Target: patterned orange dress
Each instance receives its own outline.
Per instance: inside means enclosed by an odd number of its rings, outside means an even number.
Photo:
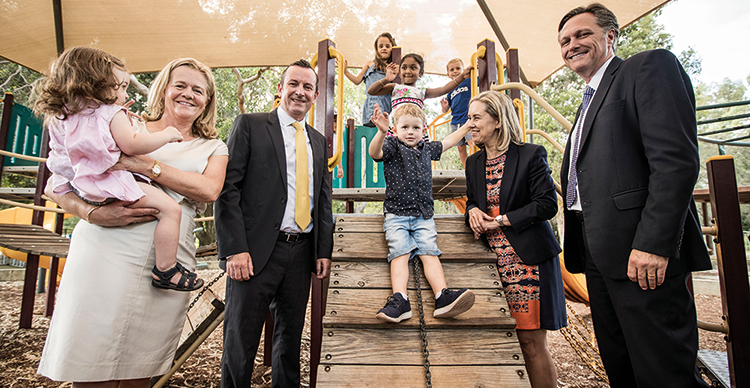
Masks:
[[[487,231],[487,238],[490,246],[498,256],[498,269],[511,314],[517,320],[517,329],[528,330],[541,329],[540,308],[540,286],[539,265],[525,265],[509,242],[502,229]],[[493,159],[486,160],[487,214],[496,218],[500,213],[500,190],[506,156],[504,154]]]

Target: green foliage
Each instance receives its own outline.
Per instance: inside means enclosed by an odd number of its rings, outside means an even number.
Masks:
[[[343,102],[344,112],[344,123],[349,118],[353,118],[356,126],[362,126],[362,112],[364,105],[366,89],[364,81],[359,85],[355,85],[344,76],[338,76],[338,72],[335,83],[335,101],[338,101],[338,83],[344,80],[344,98]],[[360,70],[354,69],[349,69],[350,72],[356,76]]]
[[[136,89],[132,84],[127,91],[130,98],[134,102],[129,109],[134,112],[145,112],[147,107],[147,97],[139,93]],[[145,73],[135,74],[135,77],[139,82],[147,87],[152,83],[158,73],[156,72],[152,72],[150,73]]]
[[[28,107],[31,107],[30,98],[34,81],[41,78],[41,74],[17,64],[4,59],[0,57],[0,99],[6,92],[13,93],[15,102]]]
[[[647,15],[627,27],[621,29],[620,36],[616,53],[621,58],[626,59],[638,53],[649,50],[660,48],[670,50],[672,49],[672,36],[664,31],[664,27],[656,21],[656,17],[660,15],[660,10]]]
[[[213,69],[217,92],[217,129],[219,133],[219,138],[226,139],[236,116],[241,113],[239,105],[238,92],[238,80],[233,70],[229,68]],[[282,68],[271,68],[270,70],[262,71],[260,77],[255,81],[244,84],[242,89],[246,113],[261,112],[267,112],[271,110],[282,70]],[[243,79],[249,79],[257,74],[262,68],[252,67],[250,68],[239,68],[238,71]]]
[[[746,100],[750,99],[747,88],[741,80],[734,81],[727,78],[718,83],[706,84],[701,83],[697,85],[695,89],[697,105],[701,106]],[[746,146],[725,146],[723,152],[734,157],[736,176],[738,186],[745,186],[750,185],[750,148]],[[705,165],[708,158],[722,154],[718,145],[700,141],[699,148],[701,163],[701,170],[696,188],[708,188],[707,173]],[[697,118],[699,122],[711,119],[750,113],[750,105],[698,111]],[[699,125],[698,131],[699,135],[706,132],[750,124],[749,118]],[[748,143],[746,137],[750,131],[748,128],[712,135],[704,137],[717,140],[740,139],[737,141]],[[741,208],[743,230],[750,230],[750,206],[744,204]]]
[[[689,46],[687,50],[683,51],[678,55],[678,59],[682,65],[685,71],[691,76],[700,74],[702,70],[702,59],[700,55],[696,52],[694,48]]]

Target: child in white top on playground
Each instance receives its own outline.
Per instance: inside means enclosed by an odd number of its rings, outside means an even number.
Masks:
[[[464,126],[441,141],[424,141],[422,137],[425,130],[425,116],[423,110],[415,104],[403,104],[393,110],[394,131],[396,136],[386,137],[389,120],[388,115],[375,106],[372,121],[379,130],[369,145],[369,155],[376,161],[382,161],[386,180],[386,197],[383,205],[385,216],[384,229],[389,249],[389,261],[393,295],[389,297],[384,307],[376,313],[377,318],[386,322],[397,323],[412,317],[410,305],[406,292],[409,274],[408,262],[418,255],[424,267],[424,274],[435,295],[434,318],[451,318],[468,310],[473,306],[475,297],[472,291],[467,289],[453,290],[448,289],[441,263],[438,257],[441,253],[436,244],[437,234],[433,217],[434,209],[432,190],[431,160],[439,160],[442,153],[457,143],[468,131],[468,126]]]
[[[424,88],[416,86],[417,81],[424,75],[424,60],[419,54],[411,53],[402,57],[400,66],[392,62],[387,66],[385,78],[375,83],[368,88],[368,93],[372,95],[384,95],[391,94],[392,110],[404,103],[413,103],[423,108],[423,101],[427,98],[434,98],[442,96],[454,89],[464,80],[468,78],[473,67],[469,66],[443,86],[435,88]],[[401,78],[402,84],[392,83],[398,74]]]
[[[137,155],[150,153],[171,142],[183,141],[183,135],[173,126],[157,132],[137,132],[126,108],[129,73],[120,59],[101,50],[87,47],[76,47],[67,50],[53,63],[49,76],[41,84],[34,110],[39,116],[43,115],[50,134],[50,150],[47,166],[55,174],[49,182],[54,192],[62,194],[71,190],[85,201],[96,206],[86,214],[86,221],[99,206],[118,200],[132,202],[127,206],[156,208],[159,212],[154,233],[155,265],[152,270],[154,287],[183,291],[193,291],[202,287],[203,281],[176,261],[182,212],[180,205],[160,189],[150,184],[150,180],[157,179],[160,172],[157,161],[151,177],[147,178],[113,167],[121,154]]]

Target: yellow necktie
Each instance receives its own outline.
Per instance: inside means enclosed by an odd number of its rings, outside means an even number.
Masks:
[[[309,186],[308,163],[306,140],[303,127],[300,123],[295,121],[291,125],[296,129],[295,138],[296,174],[296,187],[295,210],[295,221],[304,232],[310,222]]]

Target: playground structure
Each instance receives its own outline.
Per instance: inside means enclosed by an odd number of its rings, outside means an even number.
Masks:
[[[739,300],[750,300],[750,293],[748,289],[747,272],[744,250],[739,250],[732,252],[725,252],[717,246],[717,256],[719,260],[720,280],[722,284],[722,303],[726,318],[732,310],[733,320],[732,324],[736,332],[750,323],[750,318],[741,306]],[[747,355],[749,342],[743,338],[745,334],[735,335],[733,342],[731,336],[727,336],[728,355],[729,359],[726,376],[719,376],[715,371],[720,368],[709,368],[702,358],[699,363],[708,367],[703,370],[713,380],[725,386],[744,386],[743,382],[749,378],[739,365],[749,365]],[[520,99],[520,90],[522,90],[556,119],[565,128],[569,131],[572,125],[544,101],[528,86],[520,83],[514,70],[518,65],[517,50],[510,49],[507,53],[508,59],[507,64],[509,83],[491,87],[495,90],[509,90],[514,103],[519,110],[524,109]],[[337,316],[338,311],[325,307],[327,297],[333,299],[335,295],[340,295],[341,291],[331,287],[332,291],[325,293],[325,285],[313,284],[313,322],[312,373],[315,373],[316,352],[315,341],[319,329],[316,325],[319,316],[324,315],[320,312],[321,306],[326,315],[323,319],[323,324],[328,336],[332,335],[328,328],[337,326],[336,319],[328,315]],[[723,227],[741,231],[741,227],[737,225],[732,225],[732,221],[739,220],[739,205],[735,209],[731,200],[726,201],[712,193],[711,198],[713,209],[715,227],[704,227],[704,234],[713,234]],[[737,190],[736,181],[729,182],[725,181],[730,173],[734,178],[733,165],[725,159],[709,161],[710,180],[711,192],[721,192],[730,197],[736,197]],[[347,201],[346,211],[351,212],[353,200],[381,200],[383,193],[382,189],[353,186],[354,181],[359,178],[359,173],[347,175],[347,189],[334,190],[333,198]],[[319,46],[318,61],[318,73],[322,76],[321,94],[327,89],[330,97],[333,93],[333,79],[327,75],[333,74],[333,64],[329,61],[329,66],[323,66],[321,58],[326,58],[329,51],[328,47],[334,44],[329,41],[322,41]],[[492,59],[496,58],[492,50],[485,48],[484,62],[480,61],[475,68],[480,78],[491,73],[492,69],[500,67],[492,65]],[[566,296],[570,298],[572,293],[569,286],[578,286],[578,290],[584,289],[579,297],[586,300],[585,287],[581,281],[582,277],[575,276],[565,278],[566,288]],[[317,377],[336,369],[328,361],[332,360],[335,356],[331,354],[324,354],[320,361],[320,366],[317,371]],[[562,152],[563,147],[555,142],[547,133],[530,128],[525,134],[532,135],[538,135],[549,141],[553,146]],[[325,129],[327,138],[332,139],[333,133],[332,120],[316,121],[316,128]],[[356,168],[360,156],[355,151],[349,153],[346,159],[346,171]],[[726,333],[729,329],[729,318],[721,327],[701,323],[701,329],[713,330],[720,329]],[[718,236],[714,239],[719,244],[731,237],[742,246],[742,237],[740,232],[740,237],[727,235]],[[317,117],[326,116],[333,117],[332,104],[327,104],[329,112],[324,112],[320,106],[315,113]],[[722,273],[727,271],[727,265],[731,266],[741,274],[728,278]],[[360,138],[351,135],[353,131],[348,131],[348,144],[354,144],[358,146]],[[436,188],[434,184],[435,199],[439,199],[440,188],[446,189],[449,185],[440,186]],[[726,297],[725,287],[736,293],[734,299]],[[488,82],[478,88],[485,90],[490,87]],[[477,46],[486,46],[489,41],[484,41]],[[400,51],[394,50],[394,55],[400,55]],[[338,136],[343,136],[343,131],[338,131]],[[438,177],[440,173],[433,173],[434,178]],[[326,387],[332,382],[326,380]],[[725,209],[720,215],[719,208]],[[315,303],[316,298],[320,298],[320,302]],[[316,380],[311,374],[311,382]],[[335,155],[334,160],[341,158]],[[472,77],[476,77],[476,73],[472,73]],[[725,362],[719,357],[719,362]],[[716,175],[722,176],[717,180]],[[717,200],[721,205],[716,206]],[[352,151],[350,145],[347,150]],[[743,349],[741,343],[746,344]],[[350,123],[349,128],[354,128]],[[731,173],[726,172],[731,168]],[[727,282],[732,283],[728,287]],[[329,141],[330,146],[334,143]],[[329,155],[333,156],[332,150]],[[720,221],[722,215],[724,219]]]
[[[383,238],[371,226],[383,223],[376,218],[364,220],[359,220],[342,216],[338,219],[339,223],[348,225],[346,227],[337,225],[337,233],[343,235],[336,238],[336,249],[342,249],[341,254],[334,257],[335,261],[331,282],[340,281],[332,285],[313,281],[313,315],[312,350],[311,359],[313,363],[311,370],[311,386],[315,386],[316,381],[326,381],[325,386],[336,386],[331,377],[343,370],[341,379],[350,379],[351,375],[347,370],[355,370],[361,378],[363,371],[369,370],[380,376],[381,370],[375,371],[374,367],[364,367],[359,364],[353,364],[352,355],[345,352],[341,346],[350,345],[355,340],[347,336],[363,334],[368,334],[373,338],[379,338],[383,328],[372,322],[366,322],[364,327],[355,328],[352,323],[351,312],[344,309],[352,303],[339,301],[348,296],[352,289],[363,288],[362,292],[378,295],[368,299],[382,300],[384,295],[383,287],[387,288],[388,281],[387,277],[371,281],[367,280],[373,277],[378,273],[383,274],[387,273],[384,266],[378,269],[378,265],[371,265],[374,260],[382,259],[384,255],[383,246],[363,251],[351,250],[351,247],[366,241],[370,243],[378,241],[382,244]],[[736,234],[727,233],[723,235],[719,232],[723,229],[729,230],[733,229],[741,231],[741,225],[737,226],[729,223],[723,227],[717,222],[717,226],[707,231],[717,233],[717,239],[722,248],[717,250],[723,258],[720,262],[720,277],[722,281],[722,297],[726,319],[724,330],[729,331],[730,323],[735,327],[743,327],[742,324],[748,322],[747,317],[740,314],[738,309],[732,309],[732,316],[729,315],[730,306],[739,301],[743,300],[741,277],[733,276],[739,273],[736,264],[740,262],[739,256],[729,256],[729,254],[739,255],[739,253],[730,251],[731,241],[736,240]],[[309,115],[314,119],[317,115],[316,127],[324,130],[329,143],[330,167],[336,164],[343,156],[344,149],[342,140],[344,135],[343,126],[339,124],[340,130],[336,131],[337,155],[333,153],[334,136],[333,125],[333,86],[334,62],[330,47],[335,45],[330,41],[322,41],[319,46],[318,63],[318,70],[321,80],[321,92],[320,101],[327,101],[318,105],[314,114]],[[713,211],[717,219],[730,219],[735,216],[728,210],[722,209],[731,209],[732,205],[731,201],[732,193],[736,193],[736,182],[734,188],[730,188],[728,182],[728,176],[734,177],[733,166],[731,173],[727,172],[727,158],[709,162],[713,181],[713,175],[720,174],[719,183],[728,183],[724,185],[712,185],[710,189]],[[515,357],[520,357],[520,350],[512,348],[512,344],[505,343],[499,348],[510,349],[504,357],[495,357],[507,362],[504,367],[497,370],[486,367],[484,372],[478,372],[472,375],[481,378],[483,373],[493,379],[480,380],[488,386],[501,382],[506,383],[510,380],[503,376],[512,375],[511,370],[516,374],[515,378],[523,387],[523,361]],[[737,329],[728,339],[729,359],[729,367],[730,375],[739,384],[743,378],[740,366],[747,365],[747,345],[743,349],[741,345],[750,343]],[[198,319],[200,323],[197,327],[204,326],[203,333],[194,336],[197,341],[191,342],[187,348],[181,355],[189,355],[189,348],[196,348],[200,343],[200,338],[204,333],[208,333],[215,328],[223,314],[223,306],[216,296],[209,303],[215,309],[203,319]],[[507,313],[493,316],[491,312],[486,311],[482,305],[478,303],[477,312],[493,317],[495,326],[489,329],[495,334],[505,335],[510,334],[509,339],[513,336],[513,324],[509,323]],[[484,58],[479,58],[476,69],[480,76],[490,74],[493,68],[497,70],[498,66],[492,64],[492,58],[498,58],[494,53],[494,46],[491,51],[486,45],[492,42],[485,41],[485,53]],[[433,338],[440,338],[434,342],[449,343],[450,339],[455,337],[455,330],[461,326],[460,319],[458,324],[441,327],[428,320],[430,327],[438,330]],[[358,200],[376,200],[381,193],[376,190],[368,192],[358,189],[352,184],[349,189],[360,190],[356,193],[342,195],[342,199],[347,200],[347,209],[351,207],[351,202]],[[466,232],[465,226],[462,233],[461,228],[463,224],[462,216],[460,221],[455,219],[446,219],[445,229],[442,224],[438,227],[447,235],[459,235]],[[515,101],[520,95],[519,89],[523,90],[534,98],[535,93],[528,87],[513,80],[513,72],[509,70],[509,77],[512,82],[499,87],[497,89],[512,89],[512,93],[516,93]],[[473,366],[469,362],[458,365],[445,365],[445,372],[436,372],[444,366],[436,363],[435,373],[436,383],[443,376],[452,376],[456,374],[455,368],[464,366],[468,368]],[[495,297],[502,296],[502,290],[498,296],[497,285],[485,286],[481,284],[467,283],[472,288],[489,290],[481,293],[488,303],[493,300],[492,289],[495,293]],[[459,177],[448,177],[449,183],[443,184],[436,190],[439,194],[445,192],[446,198],[459,195],[458,192],[445,191],[451,188],[461,187],[455,183],[460,181]],[[477,264],[484,262],[486,266],[494,262],[494,258],[481,251],[477,251],[474,258]],[[725,290],[724,282],[738,284],[738,297],[732,298]],[[492,350],[482,349],[490,353],[466,353],[466,358],[493,358],[492,352],[499,352],[499,350]],[[517,51],[509,50],[508,67],[515,61],[517,66]],[[483,270],[477,270],[475,278],[478,283],[483,275],[490,276],[488,271]],[[499,308],[502,314],[504,297],[498,301],[494,301],[492,305]],[[355,159],[354,152],[349,152],[347,156],[347,171],[351,171],[350,167],[350,158]],[[377,309],[372,306],[359,307],[368,314]],[[205,298],[203,295],[212,293],[209,288],[201,297],[204,299],[196,299],[195,305],[201,304]],[[407,373],[413,374],[415,369],[420,369],[421,362],[415,367],[411,364]],[[717,191],[726,190],[728,199],[716,195]],[[412,354],[407,357],[408,362],[413,363],[419,356]],[[545,133],[531,129],[526,134],[537,134],[544,137]],[[485,85],[479,84],[478,89],[486,91],[489,86],[489,81]],[[441,359],[440,351],[436,350],[433,356],[437,361]],[[424,284],[422,279],[420,282],[412,282],[410,290],[414,289],[417,284]],[[722,213],[715,204],[718,202],[728,202],[720,207]],[[349,140],[347,150],[351,151],[351,145],[357,142]],[[465,251],[470,255],[472,249],[478,249],[477,246],[470,247]],[[355,180],[354,174],[349,174],[346,180]],[[351,269],[368,267],[364,272]],[[348,133],[350,139],[354,138],[354,130]],[[747,292],[747,278],[745,275],[744,280],[746,294]],[[364,282],[371,290],[363,287],[359,282]],[[29,269],[27,268],[26,283],[29,281]],[[35,193],[41,193],[38,183]],[[454,284],[461,285],[462,280],[456,280]],[[478,319],[478,317],[470,316],[466,320]],[[36,212],[42,212],[36,209],[34,222],[37,222]],[[341,359],[345,361],[340,364],[334,363]],[[33,259],[30,255],[29,261],[31,267]],[[457,258],[457,262],[465,263],[462,259]],[[50,287],[50,294],[53,294],[54,287]],[[348,243],[349,248],[344,252],[344,248]],[[438,350],[440,345],[433,342],[433,346],[437,346]],[[730,269],[723,269],[726,263],[729,267]],[[347,278],[347,282],[341,283],[343,278]],[[24,287],[24,297],[28,288]],[[743,386],[737,385],[733,381],[731,386]],[[741,255],[744,261],[744,248]],[[46,144],[46,140],[42,139],[42,144]],[[746,274],[746,268],[740,273]],[[325,352],[321,353],[321,344]],[[208,326],[203,323],[211,321]],[[334,193],[334,197],[342,193]],[[742,241],[741,233],[738,241]],[[465,264],[461,264],[462,272]],[[6,96],[6,106],[9,105]],[[447,244],[441,242],[441,247]],[[446,243],[452,247],[452,242]],[[325,306],[330,300],[330,306]],[[360,358],[355,353],[354,358]],[[351,244],[352,240],[358,244]],[[327,92],[324,99],[324,90]],[[342,279],[333,279],[341,276]],[[35,275],[31,278],[33,283]],[[739,218],[737,209],[736,217]],[[477,367],[482,370],[482,365]],[[567,129],[571,123],[567,123]],[[22,314],[22,326],[23,324],[23,312]],[[188,341],[182,341],[184,345]],[[458,238],[454,236],[448,238]],[[456,252],[456,256],[461,255]],[[745,296],[744,300],[749,300]],[[335,341],[330,339],[335,337]],[[354,226],[349,227],[350,223]],[[324,327],[326,331],[324,336]],[[504,370],[498,373],[500,369]]]

